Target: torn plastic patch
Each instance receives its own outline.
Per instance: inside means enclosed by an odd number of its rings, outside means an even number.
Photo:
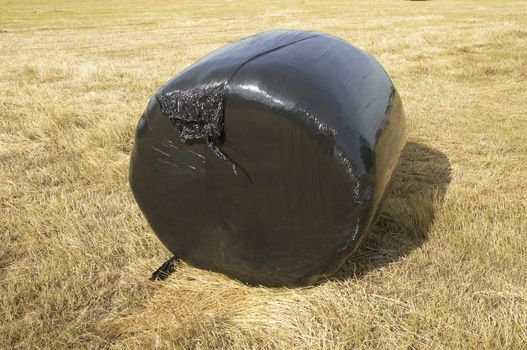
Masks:
[[[156,98],[160,105],[161,112],[167,116],[178,131],[182,142],[186,142],[190,140],[197,140],[206,142],[208,147],[219,158],[230,162],[234,173],[237,174],[235,165],[219,147],[220,139],[223,135],[224,129],[224,104],[226,92],[226,83],[216,83],[185,90],[175,90],[169,93],[162,95],[157,95]]]

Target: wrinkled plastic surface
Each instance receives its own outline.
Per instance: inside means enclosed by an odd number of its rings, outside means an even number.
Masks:
[[[299,31],[273,31],[256,35],[220,48],[196,63],[171,80],[155,94],[138,123],[130,168],[130,183],[137,202],[157,236],[175,255],[195,266],[223,273],[247,283],[271,286],[298,286],[310,284],[335,271],[356,249],[374,218],[405,141],[405,118],[400,99],[388,75],[374,58],[340,39],[320,33]]]

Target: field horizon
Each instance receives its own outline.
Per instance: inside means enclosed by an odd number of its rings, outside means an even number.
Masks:
[[[0,1],[0,272],[0,348],[229,349],[526,349],[527,341],[527,4],[523,1],[444,0],[422,1],[255,1],[152,2],[86,1]],[[230,42],[271,29],[300,29],[324,32],[343,39],[373,55],[388,72],[400,94],[407,117],[408,140],[380,217],[357,252],[332,276],[318,285],[298,289],[251,287],[224,276],[180,263],[168,280],[148,282],[151,273],[171,255],[152,232],[134,200],[127,179],[135,127],[151,96],[168,80],[205,55]]]

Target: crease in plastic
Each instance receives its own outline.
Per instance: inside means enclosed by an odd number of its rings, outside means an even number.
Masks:
[[[234,173],[237,175],[236,166],[220,148],[220,142],[224,135],[224,119],[226,88],[226,83],[223,82],[204,85],[186,90],[175,90],[165,94],[155,95],[158,102],[162,113],[168,116],[170,120],[179,133],[181,142],[185,143],[189,141],[204,141],[212,152],[220,159],[230,162]]]

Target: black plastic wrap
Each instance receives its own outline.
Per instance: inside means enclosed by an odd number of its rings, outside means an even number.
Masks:
[[[374,58],[340,39],[320,33],[297,31],[273,31],[256,35],[228,45],[213,52],[171,80],[155,94],[138,124],[130,168],[130,182],[135,198],[151,226],[163,243],[176,255],[194,266],[224,273],[245,282],[270,286],[298,286],[313,283],[336,270],[358,246],[373,220],[405,142],[405,118],[400,99],[388,75]]]

